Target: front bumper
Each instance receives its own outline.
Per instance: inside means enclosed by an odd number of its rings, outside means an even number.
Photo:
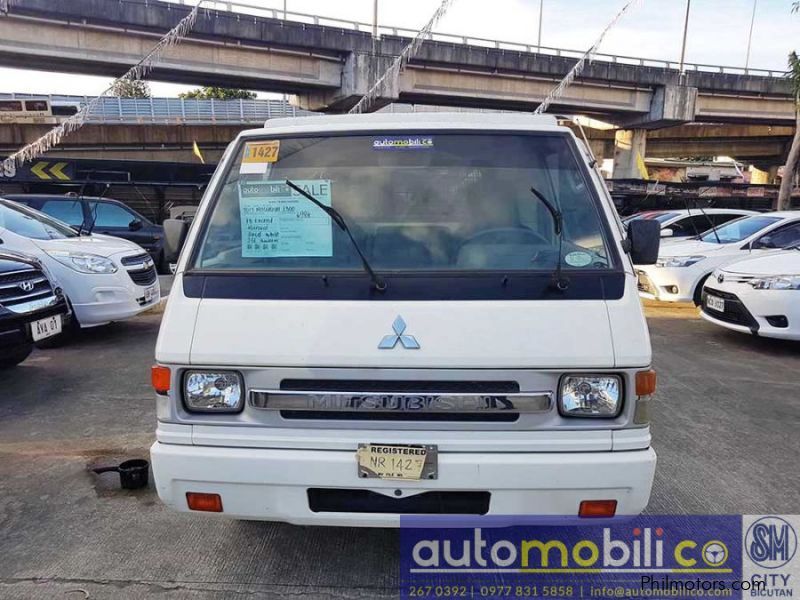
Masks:
[[[649,266],[637,268],[637,282],[640,296],[648,299],[669,302],[689,302],[693,301],[695,290],[700,278],[692,267],[661,267]]]
[[[303,525],[398,527],[401,513],[351,512],[315,512],[310,509],[308,488],[339,490],[367,490],[391,498],[403,499],[425,492],[479,491],[490,493],[488,515],[577,515],[581,500],[613,499],[618,501],[617,515],[638,515],[648,504],[657,457],[652,449],[598,452],[438,452],[438,479],[417,481],[390,481],[358,478],[354,451],[212,447],[156,442],[150,450],[156,487],[161,500],[175,510],[187,512],[186,492],[218,493],[222,497],[223,513],[208,513],[243,519],[281,521]]]
[[[703,301],[701,307],[701,316],[707,321],[734,331],[778,339],[800,340],[800,303],[798,299],[799,292],[792,290],[756,290],[747,284],[726,283],[720,284],[715,282],[713,286],[707,285],[703,291]],[[725,312],[719,312],[707,306],[706,297],[709,294],[725,300]],[[775,316],[785,319],[785,326],[776,326]]]
[[[29,313],[19,314],[0,308],[0,351],[10,352],[32,345],[31,323],[58,314],[62,315],[62,327],[66,328],[71,320],[71,314],[65,302],[62,299],[59,303],[44,309]]]
[[[144,287],[130,286],[121,288],[113,287],[99,287],[93,288],[94,301],[85,303],[73,303],[73,308],[78,321],[82,327],[90,327],[130,318],[157,305],[160,299],[160,287],[150,302],[144,302]]]

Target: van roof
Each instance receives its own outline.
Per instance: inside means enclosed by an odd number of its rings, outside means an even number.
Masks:
[[[419,129],[511,130],[534,131],[569,131],[568,128],[559,126],[555,116],[518,113],[419,112],[411,113],[398,113],[385,112],[381,113],[311,116],[269,119],[265,124],[264,128],[245,131],[241,134],[245,136],[274,133],[364,131],[377,129],[386,130],[411,131]]]

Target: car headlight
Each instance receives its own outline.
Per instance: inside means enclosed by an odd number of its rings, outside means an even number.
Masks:
[[[622,404],[622,381],[620,376],[614,375],[567,375],[562,378],[560,387],[559,400],[559,411],[564,417],[614,418],[619,414]]]
[[[66,266],[74,270],[82,273],[97,274],[110,274],[115,273],[118,269],[116,265],[108,258],[101,256],[82,252],[78,252],[57,250],[50,250],[47,254]]]
[[[685,256],[663,257],[657,258],[656,267],[687,267],[695,264],[705,259],[707,256],[698,255],[694,256]]]
[[[184,374],[184,402],[187,410],[195,412],[238,412],[242,410],[244,397],[242,379],[240,374],[234,371],[202,371],[190,370]]]
[[[767,290],[800,290],[800,275],[779,275],[753,279],[748,282],[754,289]]]

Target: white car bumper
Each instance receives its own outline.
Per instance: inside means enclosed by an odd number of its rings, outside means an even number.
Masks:
[[[170,507],[179,511],[188,511],[186,492],[216,493],[221,496],[224,513],[207,513],[243,519],[281,521],[306,525],[397,527],[400,523],[400,513],[313,511],[309,502],[309,489],[336,490],[368,490],[392,499],[402,499],[426,492],[482,491],[490,494],[488,515],[577,515],[581,500],[617,500],[617,515],[639,514],[648,504],[657,457],[651,448],[629,451],[536,453],[516,452],[438,452],[438,479],[417,481],[390,481],[358,478],[355,453],[350,451],[213,447],[156,442],[151,449],[154,478],[159,496]]]
[[[72,304],[77,319],[83,327],[90,327],[130,318],[156,305],[160,299],[160,288],[157,280],[153,285],[144,287],[132,285],[123,287],[112,287],[100,286],[92,288],[88,295],[91,301]],[[145,296],[147,287],[154,288],[150,295],[149,301]],[[87,296],[85,292],[82,296],[85,300]]]
[[[707,321],[734,331],[779,339],[800,340],[800,292],[793,290],[757,290],[745,283],[719,283],[711,279],[709,284],[704,288],[704,293],[724,298],[724,313],[710,308],[704,302],[700,315]]]
[[[667,302],[689,302],[693,301],[695,289],[706,272],[693,266],[687,267],[657,267],[653,265],[636,267],[640,297]]]

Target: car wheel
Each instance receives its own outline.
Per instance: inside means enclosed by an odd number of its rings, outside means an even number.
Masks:
[[[694,292],[693,297],[693,301],[696,307],[702,305],[702,290],[705,283],[708,278],[709,278],[710,274],[702,278],[698,284]]]
[[[27,346],[17,350],[7,356],[0,358],[0,369],[12,368],[16,366],[27,358],[32,351],[33,347],[31,344]]]

